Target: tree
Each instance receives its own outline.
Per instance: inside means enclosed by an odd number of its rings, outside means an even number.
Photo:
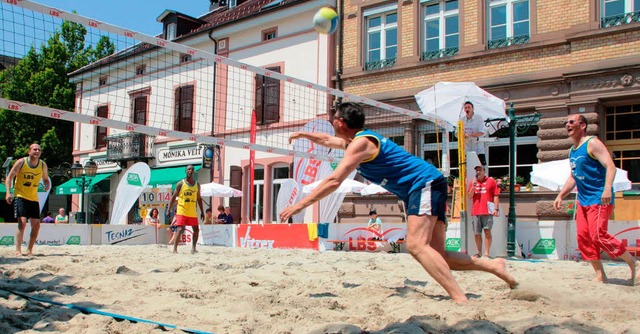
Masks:
[[[37,51],[33,46],[24,57],[14,66],[0,72],[0,95],[5,98],[58,109],[70,111],[74,110],[75,89],[67,74],[103,57],[113,54],[116,48],[107,36],[102,36],[95,46],[85,46],[86,28],[80,24],[65,21]],[[43,150],[42,159],[46,161],[50,168],[72,160],[72,141],[73,123],[65,121],[21,113],[9,110],[0,110],[0,122],[3,126],[0,136],[0,161],[4,161],[8,156],[21,157],[26,155],[29,145],[35,142],[40,143]]]

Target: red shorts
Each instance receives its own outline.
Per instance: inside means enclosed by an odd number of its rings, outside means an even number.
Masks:
[[[190,217],[181,215],[177,215],[176,217],[176,221],[175,225],[178,226],[198,226],[199,222],[197,217]]]
[[[583,259],[589,261],[602,259],[600,255],[602,251],[606,252],[612,260],[622,255],[626,250],[625,246],[617,239],[608,233],[608,223],[610,215],[613,209],[613,205],[609,205],[605,206],[597,204],[588,206],[583,206],[578,203],[576,214],[577,238],[578,246],[581,252]]]

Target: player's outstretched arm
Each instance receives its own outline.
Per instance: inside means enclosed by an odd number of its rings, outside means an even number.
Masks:
[[[329,148],[340,149],[345,150],[347,146],[347,142],[343,139],[338,137],[332,136],[325,133],[294,132],[290,135],[289,142],[291,144],[294,140],[304,138],[309,140],[315,143]]]

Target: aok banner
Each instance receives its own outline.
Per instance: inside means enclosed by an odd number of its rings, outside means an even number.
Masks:
[[[77,225],[73,224],[67,225],[42,224],[36,242],[37,245],[90,245],[90,225]],[[6,246],[15,245],[15,236],[17,229],[17,223],[0,224],[0,246]],[[27,224],[24,235],[23,245],[27,244],[31,231],[31,224]]]

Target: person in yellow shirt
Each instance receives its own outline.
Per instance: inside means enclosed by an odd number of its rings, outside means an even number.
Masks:
[[[196,201],[200,209],[200,219],[204,220],[204,214],[203,203],[200,191],[200,186],[194,177],[194,168],[191,164],[186,167],[186,178],[180,181],[177,185],[169,205],[169,209],[173,208],[173,204],[177,202],[176,220],[175,224],[178,228],[176,232],[174,243],[173,252],[177,254],[177,247],[187,226],[191,226],[193,230],[192,240],[192,247],[191,254],[196,253],[196,247],[199,234],[199,223],[197,213]]]
[[[31,221],[31,230],[27,254],[32,255],[34,245],[37,239],[40,227],[40,210],[37,193],[40,180],[43,180],[45,190],[49,190],[50,186],[50,180],[48,176],[48,169],[46,163],[40,159],[41,149],[38,144],[33,144],[29,146],[28,157],[18,160],[11,169],[5,181],[5,185],[7,190],[6,197],[7,204],[13,204],[15,217],[18,219],[18,230],[16,234],[16,255],[22,255],[22,246],[27,220]],[[12,195],[10,190],[12,182],[14,185],[14,194]]]

